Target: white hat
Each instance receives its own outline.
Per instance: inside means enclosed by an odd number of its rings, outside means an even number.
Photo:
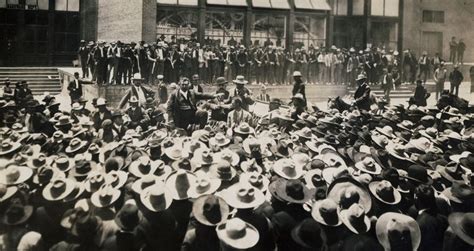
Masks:
[[[105,99],[103,98],[98,98],[96,102],[96,106],[106,105],[107,103]]]
[[[293,73],[293,77],[298,77],[296,76],[300,77],[302,76],[302,75],[300,71],[294,71]]]
[[[132,78],[132,80],[143,80],[143,79],[140,73],[135,73]]]

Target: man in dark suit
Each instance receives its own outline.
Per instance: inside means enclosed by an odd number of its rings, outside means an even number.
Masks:
[[[143,86],[142,85],[142,81],[143,83],[144,79],[139,73],[135,73],[132,79],[133,84],[125,95],[121,100],[119,104],[119,108],[122,109],[132,96],[137,98],[138,101],[140,106],[144,106],[146,103],[146,99],[152,97],[150,98],[154,98],[154,91],[150,89]]]
[[[87,47],[85,43],[86,43],[85,40],[81,40],[80,42],[80,46],[78,50],[78,55],[81,65],[82,70],[83,78],[88,78],[89,76],[88,64],[89,54],[90,48]]]
[[[112,119],[112,115],[110,111],[107,107],[107,103],[105,99],[101,98],[98,98],[96,102],[96,106],[98,110],[93,114],[92,119],[94,124],[94,128],[98,131],[101,127],[103,121],[107,119]]]
[[[201,122],[201,119],[207,119],[207,112],[203,111],[198,111],[197,106],[197,101],[201,100],[212,99],[221,95],[217,94],[206,94],[200,93],[190,89],[190,82],[188,78],[183,78],[180,82],[180,88],[170,95],[167,105],[168,119],[170,124],[177,127],[182,128],[186,130],[191,125],[197,122]],[[206,124],[204,123],[198,123],[201,124]]]
[[[81,98],[83,94],[82,87],[82,81],[79,80],[79,73],[75,71],[74,76],[75,78],[69,84],[67,89],[68,89],[71,100],[71,105],[75,102],[76,102]]]
[[[144,109],[140,106],[139,107],[139,102],[136,96],[132,96],[129,100],[129,106],[127,110],[126,111],[126,115],[130,118],[130,122],[128,124],[128,128],[131,129],[136,129],[139,125],[145,131],[147,127],[150,119],[148,115]]]
[[[356,80],[358,87],[355,93],[354,94],[354,105],[360,109],[363,110],[370,110],[370,88],[367,83],[367,76],[364,74],[359,74],[359,75]]]
[[[94,53],[94,57],[96,65],[97,84],[103,84],[107,83],[107,48],[104,47],[105,43],[106,42],[100,41],[98,46]]]

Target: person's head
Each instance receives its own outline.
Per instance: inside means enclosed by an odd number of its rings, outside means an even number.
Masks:
[[[5,86],[8,86],[6,87],[10,86],[10,82],[9,78],[6,78],[5,81]]]
[[[422,86],[422,80],[416,80],[416,85],[418,86]]]
[[[79,79],[80,76],[78,72],[75,72],[74,75],[75,79]]]
[[[242,108],[242,104],[243,102],[241,98],[239,97],[235,97],[233,100],[232,105],[235,110],[241,110]]]
[[[266,94],[266,87],[267,86],[263,85],[261,87],[261,92],[262,94]]]
[[[444,68],[445,63],[446,62],[442,61],[440,63],[440,68]]]
[[[452,36],[452,41],[453,41],[457,38],[455,36]]]
[[[190,82],[188,78],[182,78],[182,79],[179,84],[180,88],[182,91],[186,91],[189,90],[190,84]]]
[[[302,82],[302,75],[300,71],[295,71],[293,74],[293,78],[295,82],[300,83]]]
[[[138,87],[140,86],[143,80],[140,74],[141,73],[135,73],[132,78],[132,81],[135,86]]]
[[[422,184],[415,188],[414,193],[414,198],[415,206],[418,210],[427,209],[432,209],[436,208],[436,201],[435,197],[434,190],[431,186],[423,184]]]
[[[119,115],[119,111],[117,114],[113,114],[112,120],[113,118],[113,123],[117,125],[122,125],[123,123],[123,119],[121,115],[120,113]]]
[[[357,84],[360,85],[361,85],[366,82],[367,78],[364,74],[359,74],[359,75],[356,80]]]
[[[269,105],[269,110],[272,111],[280,108],[280,107],[282,103],[282,101],[281,100],[277,98],[274,98],[270,100]]]
[[[192,82],[194,84],[198,83],[199,79],[199,75],[198,74],[194,74],[192,77],[191,83]]]

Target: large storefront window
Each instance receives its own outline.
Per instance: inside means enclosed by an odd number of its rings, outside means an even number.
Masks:
[[[387,16],[398,17],[399,15],[399,0],[372,0],[371,9],[371,15],[378,16]]]
[[[325,45],[326,35],[326,17],[313,17],[308,15],[304,16],[300,15],[295,18],[294,33],[294,44],[295,48],[301,47],[305,47],[307,48],[312,45],[313,47],[320,46],[320,47]]]
[[[371,31],[369,43],[372,43],[372,47],[373,46],[381,48],[385,48],[385,50],[391,49],[396,50],[398,43],[398,23],[393,22],[381,21],[376,21],[371,24],[372,29]]]
[[[164,35],[167,42],[171,41],[171,37],[174,36],[178,39],[183,39],[188,40],[192,37],[196,37],[197,31],[198,20],[198,16],[197,11],[189,10],[162,10],[157,12],[157,36],[160,37]]]
[[[206,12],[206,24],[205,35],[206,41],[210,41],[214,44],[221,44],[234,45],[237,43],[243,43],[243,30],[244,26],[245,14],[243,13],[237,13],[215,12]]]
[[[254,14],[253,19],[253,25],[251,35],[252,44],[261,46],[265,45],[285,46],[286,38],[286,16],[282,15],[255,14]]]

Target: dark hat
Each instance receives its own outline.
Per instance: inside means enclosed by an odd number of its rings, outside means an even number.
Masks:
[[[133,231],[134,228],[139,224],[140,220],[140,214],[138,208],[135,203],[133,201],[129,202],[126,202],[123,206],[118,212],[115,218],[115,221],[118,226],[122,229],[126,231]]]
[[[102,224],[102,222],[100,218],[96,216],[93,215],[92,212],[88,212],[80,210],[79,210],[76,215],[76,219],[73,224],[72,227],[71,232],[74,236],[79,237],[90,236],[94,236]]]
[[[457,236],[458,237],[467,243],[472,246],[474,246],[474,213],[454,213],[450,214],[448,219],[450,227],[452,228],[454,232]]]
[[[19,225],[24,223],[32,216],[33,212],[33,206],[27,205],[23,205],[17,202],[10,205],[5,212],[5,213],[2,218],[2,223],[10,226]]]
[[[393,244],[402,243],[407,240],[411,240],[410,246],[410,250],[417,250],[419,245],[421,241],[421,232],[417,222],[409,216],[403,214],[397,213],[388,212],[379,217],[376,224],[376,230],[377,238],[382,246],[387,250],[396,250],[396,244],[394,247]]]
[[[332,199],[326,198],[326,199],[317,201],[313,204],[311,214],[313,218],[313,219],[322,224],[329,226],[338,226],[342,223],[338,215],[338,205]]]
[[[432,184],[433,182],[432,178],[429,176],[425,167],[418,165],[411,165],[410,167],[409,165],[407,172],[407,176],[406,178],[412,181],[414,181],[420,183],[428,184]]]
[[[446,196],[450,201],[453,201],[457,203],[464,203],[468,204],[470,202],[474,201],[474,192],[473,188],[468,185],[464,183],[458,182],[454,182],[452,186],[444,190],[442,194]]]
[[[291,236],[294,241],[298,244],[306,248],[314,250],[318,250],[325,244],[326,238],[324,232],[321,228],[319,223],[310,218],[307,218],[298,224],[291,232]]]
[[[219,77],[216,79],[216,83],[214,84],[219,85],[220,85],[228,83],[228,81],[223,77]]]

